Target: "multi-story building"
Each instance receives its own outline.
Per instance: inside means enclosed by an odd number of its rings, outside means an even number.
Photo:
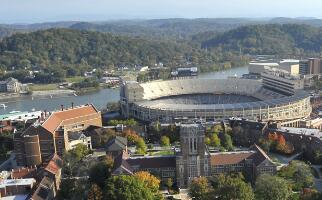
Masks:
[[[21,133],[16,133],[14,136],[14,151],[16,155],[17,164],[20,166],[32,166],[41,164],[43,162],[49,161],[54,154],[58,154],[60,156],[67,150],[71,149],[69,134],[77,131],[81,131],[92,125],[95,126],[102,126],[101,113],[91,104],[87,104],[85,105],[66,109],[62,106],[61,110],[50,113],[47,116],[47,112],[43,113],[40,118],[36,122]]]
[[[310,59],[301,60],[299,63],[299,68],[300,74],[304,75],[311,74],[320,74],[322,71],[322,64],[320,59],[318,58],[308,58]]]
[[[198,124],[189,124],[187,125],[182,125],[180,128],[180,134],[181,152],[178,153],[176,159],[176,167],[177,177],[176,175],[178,185],[183,186],[187,186],[194,178],[202,176],[209,176],[209,172],[210,154],[206,150],[204,142],[205,134],[204,127]]]
[[[284,59],[279,62],[279,66],[278,68],[282,70],[284,70],[288,72],[292,75],[296,76],[299,75],[299,60],[291,59]]]
[[[263,82],[263,87],[271,89],[287,95],[291,95],[295,94],[295,90],[299,90],[304,88],[304,79],[302,79],[298,76],[294,76],[292,75],[288,72],[284,70],[272,69],[274,70],[267,70],[261,74]]]
[[[260,175],[264,173],[274,174],[276,171],[276,166],[261,148],[255,145],[251,147],[249,151],[210,153],[204,143],[205,133],[205,128],[199,124],[183,124],[180,128],[180,134],[181,150],[175,152],[175,155],[163,156],[152,156],[130,157],[124,154],[121,154],[115,159],[114,164],[113,175],[126,174],[130,175],[138,171],[148,171],[158,176],[163,180],[170,178],[176,181],[177,185],[182,188],[187,187],[192,180],[197,177],[204,176],[206,177],[223,173],[226,174],[242,172],[248,180],[253,182]]]
[[[4,81],[0,81],[0,92],[18,93],[19,93],[21,88],[21,83],[16,79],[10,77],[9,79],[8,77],[8,79]]]
[[[243,173],[246,179],[252,181],[256,180],[256,178],[262,174],[267,174],[274,175],[276,172],[276,165],[272,161],[262,149],[256,145],[253,145],[248,151],[230,152],[223,152],[211,154],[211,175],[217,175],[222,173],[226,174],[233,173]]]

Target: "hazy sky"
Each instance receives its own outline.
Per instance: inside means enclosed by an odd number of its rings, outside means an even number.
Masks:
[[[232,17],[313,17],[322,18],[322,0],[0,0],[0,23],[29,23],[51,21],[74,20],[91,21],[100,20],[142,18],[171,18],[175,17],[190,18],[209,18]]]

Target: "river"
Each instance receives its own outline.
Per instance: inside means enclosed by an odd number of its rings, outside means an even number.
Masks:
[[[7,109],[0,108],[0,114],[4,114],[13,111],[21,111],[42,110],[52,111],[55,110],[60,109],[60,104],[70,108],[72,101],[76,105],[80,105],[88,103],[93,103],[98,109],[102,109],[106,108],[106,104],[110,102],[115,102],[119,100],[119,89],[101,89],[99,91],[78,96],[69,96],[49,98],[33,97],[35,98],[28,97],[16,99],[7,99],[0,102],[5,104]],[[248,67],[247,66],[243,67],[239,67],[230,69],[223,71],[213,72],[200,74],[198,78],[220,79],[224,79],[230,76],[240,76],[243,74],[248,73]]]

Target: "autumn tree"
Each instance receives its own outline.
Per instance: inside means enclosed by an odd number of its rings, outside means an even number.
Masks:
[[[204,200],[208,199],[208,195],[209,196],[211,191],[212,191],[209,183],[206,177],[201,177],[199,178],[194,178],[191,182],[189,186],[189,193],[191,197],[197,200]]]
[[[156,177],[152,175],[148,172],[144,171],[139,171],[134,174],[134,176],[140,180],[144,183],[146,187],[148,187],[153,191],[155,192],[159,190],[160,182],[160,180]]]
[[[87,200],[102,200],[103,198],[103,194],[100,187],[96,184],[95,183],[93,184],[92,185],[88,193],[88,197]]]
[[[140,136],[132,129],[128,129],[123,132],[123,136],[127,138],[129,144],[135,144],[140,138]]]

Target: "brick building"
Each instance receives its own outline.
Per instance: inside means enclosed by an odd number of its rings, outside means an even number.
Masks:
[[[54,154],[62,155],[64,151],[71,149],[69,134],[76,131],[81,131],[92,125],[95,126],[102,126],[101,113],[91,104],[87,104],[83,106],[73,107],[66,109],[62,106],[61,110],[50,113],[44,112],[36,122],[21,133],[16,133],[14,136],[14,151],[16,155],[17,164],[20,166],[32,166],[39,165],[43,162],[48,162]]]
[[[180,134],[181,150],[175,152],[175,155],[165,156],[152,156],[130,157],[123,152],[122,154],[115,158],[114,164],[113,175],[127,174],[130,175],[138,171],[148,171],[164,180],[171,178],[176,182],[179,187],[184,188],[188,186],[192,179],[202,176],[206,177],[223,173],[226,174],[242,172],[248,180],[254,182],[258,176],[264,173],[275,174],[276,172],[276,166],[261,148],[256,145],[254,145],[247,151],[210,153],[204,143],[205,133],[205,128],[198,124],[183,124],[180,128]]]

